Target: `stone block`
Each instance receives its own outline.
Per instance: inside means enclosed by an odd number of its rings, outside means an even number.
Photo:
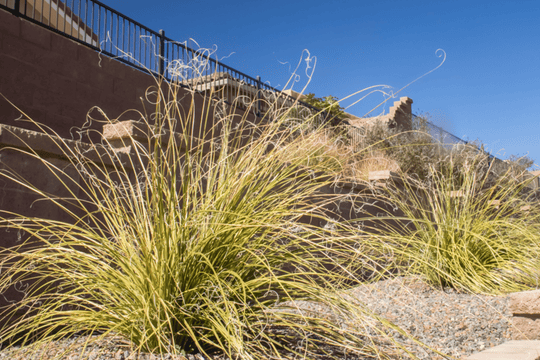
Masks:
[[[514,315],[512,318],[512,340],[540,340],[540,315],[524,315],[518,316]]]
[[[11,57],[15,59],[21,63],[21,66],[31,66],[36,68],[40,68],[43,73],[55,71],[60,71],[72,60],[65,58],[62,54],[57,53],[28,41],[25,41],[18,37],[9,36],[4,34],[3,43],[3,55]]]
[[[519,292],[510,294],[509,299],[509,309],[513,315],[512,320],[512,338],[515,340],[540,340],[540,290],[532,290],[530,291]]]
[[[35,68],[21,64],[18,60],[11,57],[0,54],[0,69],[6,69],[0,75],[0,92],[9,99],[20,106],[24,105],[29,106],[31,103],[33,98],[33,94],[37,88],[43,88],[48,77],[39,76],[39,72]],[[4,118],[5,113],[1,112],[0,118]]]
[[[394,177],[398,177],[398,174],[395,173],[389,170],[382,170],[380,171],[370,171],[369,174],[369,181],[380,180],[387,180]]]
[[[68,102],[66,102],[62,104],[61,112],[60,115],[61,115],[68,118],[75,119],[85,119],[88,111],[90,109],[86,109],[78,103]]]
[[[96,94],[97,90],[89,85],[85,83],[82,81],[76,81],[76,96],[77,96],[80,103],[81,99],[83,101],[93,101],[100,98]]]
[[[105,59],[109,58],[104,55],[100,54],[96,51],[92,49],[86,47],[86,46],[81,45],[77,47],[77,60],[81,67],[94,70],[95,71],[101,68],[102,61],[106,61]]]
[[[57,100],[58,95],[47,91],[39,91],[34,93],[34,96],[32,100],[32,107],[42,110],[48,114],[60,114],[61,108],[61,102]],[[42,121],[41,119],[37,119],[37,121]]]
[[[77,55],[78,47],[83,45],[80,45],[76,42],[58,34],[53,34],[51,38],[51,49],[55,52],[59,53],[65,56],[73,59],[77,59]]]
[[[48,85],[50,81],[50,77],[48,73],[43,71],[38,66],[34,66],[20,62],[19,59],[6,56],[0,55],[0,66],[4,69],[10,69],[2,74],[5,82],[1,85],[6,88],[3,93],[8,97],[11,92],[18,93],[16,92],[34,91],[38,88],[41,89],[47,89]],[[28,101],[28,96],[24,98]]]
[[[112,92],[113,86],[113,78],[112,78],[106,74],[100,69],[89,67],[83,64],[80,64],[77,80],[84,82],[90,86],[95,88],[97,93],[101,93],[106,89],[107,92]]]
[[[105,56],[102,56],[103,62],[102,60],[101,67],[102,71],[103,71],[110,76],[115,78],[124,79],[126,78],[126,71],[131,69],[123,63],[119,62],[120,61],[113,60]]]
[[[56,76],[51,76],[47,88],[50,92],[60,94],[74,94],[76,91],[76,81],[68,77],[60,75],[54,75]]]
[[[108,124],[103,126],[103,138],[109,141],[120,139],[127,139],[146,140],[150,131],[147,125],[144,123],[129,120],[113,124]]]
[[[138,84],[135,81],[127,79],[124,80],[120,79],[113,79],[113,94],[124,97],[124,98],[132,100],[135,103],[137,99],[137,92],[136,88]]]
[[[509,303],[509,309],[513,314],[540,315],[540,290],[532,290],[528,291],[513,293],[509,295],[510,302]]]

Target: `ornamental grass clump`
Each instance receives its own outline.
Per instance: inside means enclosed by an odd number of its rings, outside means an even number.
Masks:
[[[398,272],[404,273],[421,274],[433,284],[443,287],[451,287],[475,293],[500,294],[531,289],[538,286],[540,243],[540,205],[538,192],[527,187],[533,179],[517,176],[511,168],[504,174],[493,174],[484,154],[479,154],[456,166],[450,156],[448,163],[437,171],[433,166],[429,178],[425,181],[404,177],[386,192],[385,200],[395,206],[395,217],[378,219],[382,230],[377,242],[386,254],[390,254]]]
[[[318,195],[317,189],[332,180],[316,169],[333,167],[319,159],[315,168],[305,168],[305,156],[318,156],[321,145],[298,133],[286,116],[268,114],[255,124],[247,111],[235,111],[234,106],[209,96],[200,101],[202,95],[179,86],[160,83],[147,94],[155,106],[150,115],[135,114],[142,119],[132,123],[136,131],[121,140],[105,141],[78,148],[57,137],[49,136],[63,151],[70,168],[78,169],[76,178],[32,150],[11,149],[40,160],[71,195],[61,198],[45,193],[7,169],[1,176],[34,192],[70,215],[73,221],[64,222],[4,212],[0,222],[1,229],[21,231],[25,234],[19,247],[1,250],[0,293],[17,282],[26,284],[24,299],[0,313],[5,321],[0,333],[4,345],[33,342],[36,347],[58,338],[84,333],[121,336],[139,351],[171,354],[202,353],[205,357],[218,352],[237,359],[288,358],[335,358],[368,355],[384,358],[405,349],[388,334],[399,329],[368,311],[362,304],[344,300],[339,293],[360,264],[375,263],[373,259],[361,252],[354,228],[336,222],[323,211],[327,198]],[[329,310],[326,315],[301,312],[296,303],[301,300],[323,304]],[[109,129],[124,125],[108,120]],[[302,156],[291,150],[302,147]]]

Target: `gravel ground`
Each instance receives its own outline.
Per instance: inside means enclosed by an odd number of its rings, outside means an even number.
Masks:
[[[355,288],[346,293],[365,302],[371,310],[383,316],[431,347],[459,359],[465,358],[471,354],[510,340],[509,320],[511,316],[507,309],[508,297],[493,297],[467,294],[448,289],[443,291],[431,288],[421,281],[409,278],[397,278]],[[79,360],[87,359],[92,360],[121,360],[134,359],[149,360],[160,359],[183,360],[203,360],[201,355],[180,356],[145,354],[137,354],[129,350],[129,347],[118,338],[111,337],[87,347],[84,354],[80,355],[87,337],[74,337],[52,343],[42,354],[44,359],[51,358],[72,346],[71,350],[62,356],[62,359]],[[401,335],[395,337],[400,340],[421,359],[442,359],[444,358],[415,344]],[[0,351],[0,360],[10,360],[39,358],[38,353],[33,356],[23,353],[16,355],[11,351]],[[309,303],[303,305],[309,307]]]
[[[466,294],[450,289],[444,291],[433,289],[420,280],[398,278],[352,289],[351,295],[366,302],[369,308],[397,325],[430,347],[459,359],[510,340],[511,334],[510,322],[511,314],[508,310],[508,297],[497,297]],[[419,346],[414,345],[411,340],[398,335],[406,343],[411,344],[410,348],[420,359],[443,359],[432,352],[427,352]]]

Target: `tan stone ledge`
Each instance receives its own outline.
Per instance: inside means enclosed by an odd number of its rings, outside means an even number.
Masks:
[[[82,154],[86,160],[89,160],[99,165],[112,166],[116,163],[120,163],[126,165],[130,164],[128,155],[113,152],[100,144],[91,144],[73,140],[67,140],[56,136],[3,124],[0,124],[0,148],[15,148],[24,150],[30,153],[34,152],[38,155],[47,154],[66,159],[75,157]]]

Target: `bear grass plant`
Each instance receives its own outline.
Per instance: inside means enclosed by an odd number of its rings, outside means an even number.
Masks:
[[[538,287],[538,265],[540,238],[540,192],[528,186],[535,180],[525,170],[532,162],[527,158],[515,158],[505,162],[490,157],[477,142],[466,144],[443,144],[430,134],[426,117],[415,117],[411,131],[404,131],[378,123],[364,129],[352,129],[356,136],[328,137],[326,156],[332,155],[341,166],[335,166],[337,175],[350,181],[367,184],[365,174],[361,171],[351,172],[352,169],[362,169],[361,164],[367,164],[377,153],[394,160],[385,164],[385,169],[397,173],[397,181],[388,187],[373,188],[372,194],[363,196],[384,205],[361,218],[352,221],[359,225],[359,238],[372,239],[361,241],[373,245],[372,253],[378,253],[379,267],[388,274],[420,275],[438,288],[451,287],[475,293],[490,294],[501,294]],[[375,162],[369,171],[380,170]],[[347,160],[339,156],[345,152]]]
[[[200,353],[204,355],[222,354],[232,359],[295,358],[343,358],[344,354],[385,358],[408,351],[389,334],[401,331],[357,302],[345,299],[339,294],[355,276],[358,264],[377,263],[376,259],[362,253],[355,227],[335,222],[323,209],[328,200],[316,190],[332,180],[318,170],[329,165],[319,159],[314,170],[305,168],[305,156],[320,154],[321,146],[308,135],[302,136],[286,117],[287,109],[254,125],[247,111],[239,114],[209,96],[204,99],[203,111],[195,105],[201,95],[178,86],[159,83],[151,92],[155,108],[150,115],[140,114],[139,132],[113,144],[105,140],[78,149],[59,137],[49,136],[64,153],[68,166],[61,168],[43,158],[34,150],[10,149],[40,160],[71,196],[61,198],[46,193],[7,169],[1,172],[4,179],[34,192],[73,218],[67,222],[3,212],[0,228],[25,233],[21,246],[1,250],[0,294],[16,283],[25,284],[25,297],[2,311],[0,335],[5,347],[18,343],[29,344],[37,357],[39,347],[56,339],[76,334],[99,334],[98,341],[109,335],[120,335],[138,351],[175,354]],[[328,311],[323,314],[301,311],[298,300],[323,304]],[[70,177],[67,168],[77,168],[77,176]],[[314,125],[313,137],[319,136],[320,127]],[[187,97],[191,98],[188,108],[181,107]],[[201,130],[196,124],[212,124]],[[43,131],[51,129],[35,123]],[[290,150],[303,148],[302,154]],[[193,134],[206,134],[201,139]]]
[[[478,153],[463,162],[458,153],[458,162],[451,157],[437,169],[432,165],[430,177],[423,181],[415,178],[403,176],[379,195],[394,206],[395,216],[377,219],[378,231],[374,241],[392,261],[397,273],[420,274],[433,284],[442,287],[451,287],[473,293],[495,295],[538,288],[540,237],[540,199],[538,191],[528,187],[533,178],[519,175],[511,167],[503,174],[493,172],[486,155]]]

